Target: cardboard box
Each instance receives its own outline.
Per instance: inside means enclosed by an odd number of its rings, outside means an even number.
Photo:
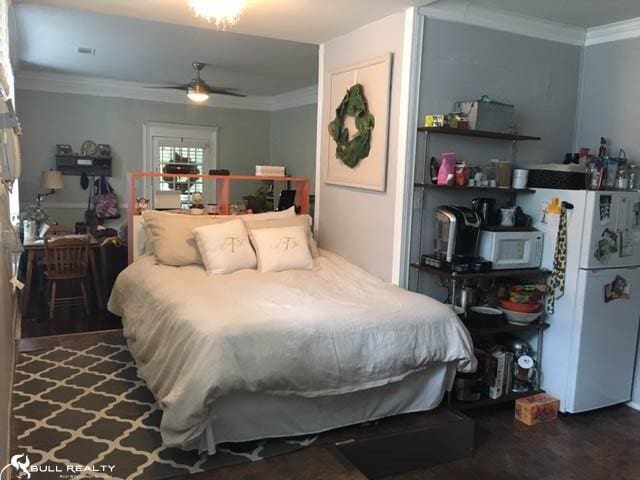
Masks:
[[[529,426],[557,419],[560,402],[559,400],[545,393],[541,393],[534,395],[521,398],[516,401],[515,412],[515,418],[525,424]]]

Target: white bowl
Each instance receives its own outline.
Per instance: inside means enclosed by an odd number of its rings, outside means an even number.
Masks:
[[[524,325],[532,323],[544,313],[543,308],[540,312],[530,313],[518,312],[505,309],[498,307],[504,314],[507,319],[508,323],[513,324],[520,325]]]

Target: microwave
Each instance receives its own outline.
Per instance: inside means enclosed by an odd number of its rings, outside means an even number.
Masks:
[[[529,231],[503,231],[481,230],[479,242],[479,255],[485,259],[492,262],[494,270],[509,269],[536,268],[540,267],[542,258],[543,244],[543,233],[537,230]]]

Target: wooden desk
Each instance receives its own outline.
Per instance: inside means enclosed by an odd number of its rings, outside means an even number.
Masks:
[[[23,243],[26,266],[26,270],[22,300],[22,313],[25,317],[28,313],[33,277],[33,267],[37,258],[44,258],[44,240],[36,240],[36,241]],[[91,237],[89,260],[89,269],[93,282],[97,305],[101,311],[104,307],[104,303],[101,291],[96,264],[96,256],[99,250],[99,245],[95,239]],[[76,235],[70,235],[68,236],[61,236],[57,238],[72,238]]]

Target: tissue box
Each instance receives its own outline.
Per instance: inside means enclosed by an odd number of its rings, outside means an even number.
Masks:
[[[541,393],[516,400],[515,413],[515,418],[525,424],[529,426],[557,419],[560,402],[559,400],[545,393]]]
[[[261,165],[256,165],[255,170],[255,176],[285,176],[285,166]]]

